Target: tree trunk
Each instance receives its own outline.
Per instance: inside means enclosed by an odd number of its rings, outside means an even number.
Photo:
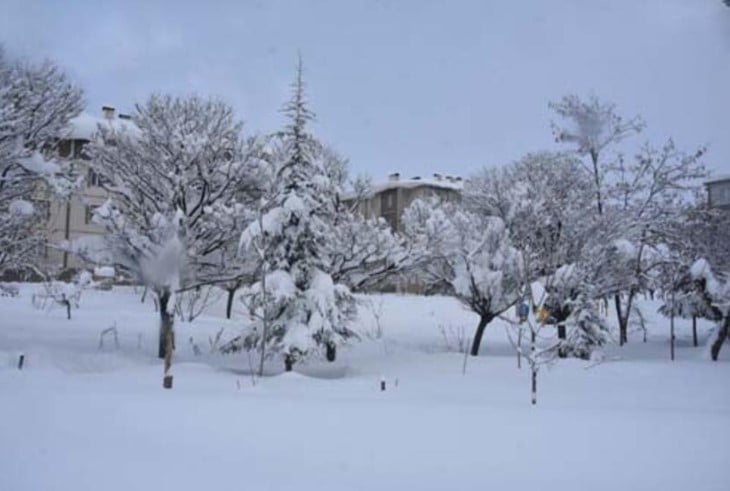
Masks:
[[[288,372],[292,371],[294,363],[294,359],[292,355],[288,354],[287,353],[284,357],[285,371]]]
[[[491,320],[489,316],[482,315],[480,318],[479,323],[477,327],[470,352],[471,356],[478,356],[481,342],[483,335],[485,329],[487,325]]]
[[[726,340],[730,334],[730,315],[726,315],[722,324],[718,329],[717,336],[711,347],[711,356],[713,361],[717,361],[721,348],[723,344]]]
[[[628,340],[627,334],[628,330],[629,313],[631,304],[631,293],[627,304],[626,312],[622,312],[621,303],[621,298],[619,294],[615,294],[614,298],[618,322],[619,326],[619,343],[622,347]]]
[[[168,334],[172,337],[172,342],[170,345],[174,351],[174,330],[173,332],[174,319],[173,315],[168,310],[168,305],[171,297],[171,293],[169,289],[165,288],[156,292],[158,297],[160,318],[159,341],[158,357],[161,359],[165,359],[168,345]]]
[[[227,292],[228,294],[226,308],[226,318],[229,319],[231,318],[232,309],[235,293],[237,289],[233,288],[234,289],[228,289]]]
[[[333,342],[330,342],[326,343],[326,358],[328,362],[334,362],[336,359],[336,346]]]
[[[693,343],[694,347],[698,347],[697,328],[697,317],[693,315],[692,319],[692,323]]]
[[[67,320],[71,320],[71,305],[70,301],[66,296],[65,294],[62,294],[62,298],[61,303],[65,306],[67,313]]]
[[[557,324],[557,330],[558,338],[561,340],[565,340],[567,336],[566,335],[566,326],[563,324]],[[565,349],[562,344],[558,349],[558,356],[561,358],[567,358],[567,354]]]

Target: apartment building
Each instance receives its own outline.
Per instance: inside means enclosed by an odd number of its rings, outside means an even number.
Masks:
[[[60,249],[57,245],[84,237],[104,234],[104,228],[92,222],[94,208],[104,203],[107,197],[105,191],[100,186],[99,177],[87,165],[87,157],[83,151],[85,146],[102,126],[117,129],[134,129],[130,116],[117,114],[113,107],[103,106],[101,117],[83,113],[70,121],[67,131],[61,136],[58,149],[60,158],[71,161],[73,172],[83,177],[83,188],[69,199],[60,199],[48,193],[41,193],[36,200],[36,204],[44,211],[46,218],[47,237],[49,245],[44,250],[44,264],[51,269],[62,271],[76,269],[84,265],[83,261],[74,255]]]
[[[393,230],[397,232],[402,232],[402,213],[415,199],[436,196],[446,200],[455,200],[460,198],[463,181],[461,177],[435,173],[429,178],[418,176],[407,179],[401,178],[400,173],[392,173],[386,182],[375,185],[370,192],[358,205],[358,211],[366,217],[382,217],[388,222]],[[344,201],[354,201],[355,197],[351,196],[346,196]]]
[[[430,177],[415,176],[408,179],[401,178],[400,172],[388,175],[388,181],[374,185],[366,197],[345,196],[344,201],[351,202],[360,199],[356,209],[365,217],[383,217],[394,231],[399,233],[403,231],[402,214],[414,200],[420,198],[438,197],[444,200],[457,200],[461,198],[461,191],[463,187],[463,181],[461,177],[435,173]],[[415,275],[405,272],[381,285],[376,290],[385,292],[415,293],[420,294],[425,293],[425,288]]]
[[[705,182],[705,186],[707,190],[708,198],[708,205],[713,208],[718,208],[728,210],[730,210],[730,175],[722,175]]]

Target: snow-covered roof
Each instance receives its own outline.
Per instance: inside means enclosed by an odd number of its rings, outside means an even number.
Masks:
[[[118,131],[122,131],[135,132],[139,131],[132,121],[128,119],[99,117],[84,112],[71,120],[67,129],[67,133],[61,137],[68,139],[74,139],[91,140],[93,136],[98,130],[100,125]]]
[[[401,188],[413,188],[423,186],[435,187],[460,191],[463,187],[463,179],[454,177],[448,178],[446,176],[439,178],[417,178],[390,180],[373,186],[373,195],[386,190]]]
[[[713,176],[705,181],[705,184],[709,184],[714,183],[728,181],[730,180],[730,174],[719,174],[714,176]]]
[[[391,177],[386,181],[374,184],[370,191],[369,196],[373,196],[387,190],[394,189],[410,189],[420,187],[428,187],[459,191],[463,189],[464,182],[461,177],[448,175],[434,174],[433,178],[426,178],[416,177],[408,179],[397,178]],[[354,193],[346,193],[343,198],[346,199],[354,197]]]

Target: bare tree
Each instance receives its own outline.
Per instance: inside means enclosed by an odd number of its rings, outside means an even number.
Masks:
[[[0,46],[0,273],[9,269],[20,270],[36,268],[39,252],[45,244],[44,229],[37,224],[48,219],[38,204],[37,197],[56,194],[66,196],[74,190],[78,183],[70,166],[56,159],[58,139],[64,135],[70,119],[82,110],[82,91],[71,82],[61,69],[51,62],[37,64],[7,59]]]
[[[242,123],[236,121],[232,109],[222,102],[195,97],[177,98],[155,95],[146,104],[137,106],[133,118],[134,127],[130,130],[100,127],[97,137],[88,147],[91,168],[101,177],[102,185],[110,196],[108,202],[96,210],[94,219],[106,227],[104,243],[115,264],[149,287],[157,296],[160,315],[159,357],[163,358],[174,345],[171,297],[176,289],[194,286],[202,277],[210,281],[210,272],[218,267],[222,250],[238,231],[230,224],[245,208],[245,197],[254,185],[251,179],[252,170],[258,163],[258,148],[255,142],[245,142],[241,138]]]

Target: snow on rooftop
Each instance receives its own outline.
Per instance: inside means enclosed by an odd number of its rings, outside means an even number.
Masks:
[[[463,189],[464,182],[463,178],[456,176],[437,174],[433,174],[433,177],[426,178],[418,176],[410,178],[400,178],[399,174],[391,174],[386,182],[374,183],[368,195],[372,196],[387,190],[394,189],[410,189],[420,187],[430,187],[460,191]],[[346,193],[344,199],[352,198],[352,193]]]
[[[724,174],[718,174],[713,176],[705,181],[705,184],[709,184],[714,183],[726,181],[730,180],[730,174],[726,173]]]
[[[131,120],[118,118],[108,118],[99,116],[95,116],[84,111],[78,116],[70,120],[67,134],[63,135],[64,138],[70,139],[91,140],[93,136],[98,130],[100,125],[118,131],[123,131],[136,132],[138,130]]]

